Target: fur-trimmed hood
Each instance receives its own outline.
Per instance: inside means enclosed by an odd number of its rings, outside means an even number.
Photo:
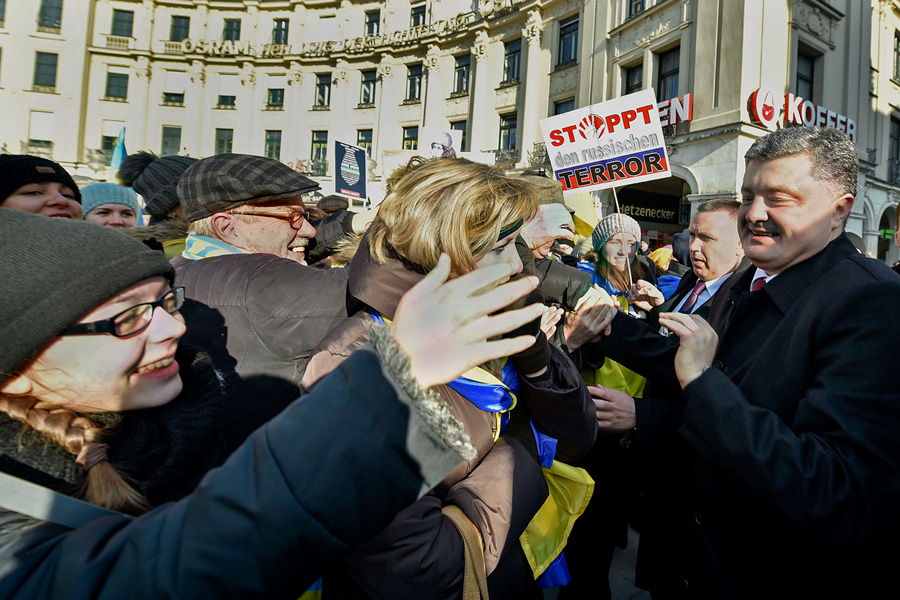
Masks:
[[[141,241],[154,239],[160,242],[187,238],[188,234],[189,222],[179,218],[170,218],[155,224],[123,230],[130,236]]]

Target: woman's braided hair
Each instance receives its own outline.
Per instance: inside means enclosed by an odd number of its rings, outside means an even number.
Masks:
[[[85,470],[85,477],[80,483],[76,496],[92,504],[128,514],[137,515],[148,511],[151,507],[146,498],[127,482],[123,476],[107,460],[107,445],[102,442],[103,434],[101,428],[96,426],[87,418],[65,408],[41,406],[36,398],[21,396],[9,396],[0,394],[0,410],[15,420],[21,422],[76,456],[76,460]]]

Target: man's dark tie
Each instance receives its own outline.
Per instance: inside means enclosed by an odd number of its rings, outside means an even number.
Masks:
[[[753,292],[758,291],[763,288],[766,283],[766,279],[764,277],[760,277],[753,282],[751,289]]]
[[[700,294],[706,289],[706,285],[704,281],[698,281],[684,304],[679,310],[679,313],[690,314],[698,299]]]

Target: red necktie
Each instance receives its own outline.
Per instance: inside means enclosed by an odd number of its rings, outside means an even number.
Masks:
[[[679,313],[690,314],[698,299],[700,294],[706,289],[706,285],[704,281],[698,281],[684,304],[679,310]]]
[[[751,290],[755,292],[761,290],[766,283],[766,279],[764,277],[760,277],[754,281],[752,285]]]

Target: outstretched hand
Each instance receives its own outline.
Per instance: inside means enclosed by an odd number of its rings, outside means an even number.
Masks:
[[[556,239],[566,239],[574,242],[574,221],[564,205],[557,203],[541,204],[534,217],[524,224],[521,231],[521,235],[531,250],[538,248]]]
[[[544,307],[540,304],[531,304],[520,309],[493,314],[535,289],[539,283],[536,277],[525,277],[499,285],[515,273],[515,266],[505,263],[480,268],[447,282],[450,272],[450,259],[443,254],[435,268],[402,297],[390,330],[398,345],[408,355],[412,374],[424,388],[451,381],[469,369],[488,361],[522,352],[536,341],[533,335],[499,339],[492,339],[541,317]]]
[[[663,294],[657,287],[640,278],[632,287],[628,296],[630,304],[634,305],[643,310],[649,312],[655,307],[661,305],[665,300]]]
[[[714,329],[702,318],[696,315],[677,313],[659,313],[659,323],[671,332],[679,337],[679,347],[675,359],[675,365],[676,375],[683,389],[700,375],[712,364],[717,346],[718,337]]]
[[[540,328],[549,340],[556,333],[558,323],[562,319],[564,312],[562,308],[554,306],[546,306],[543,314],[541,318]]]
[[[611,330],[611,323],[617,311],[619,303],[603,290],[595,285],[578,302],[576,309],[566,314],[564,325],[565,338],[568,349],[571,352],[586,344],[598,342],[601,336],[609,335]]]
[[[636,423],[636,413],[634,399],[625,392],[601,386],[587,386],[595,405],[598,428],[603,432],[616,433],[623,433],[635,427]]]

